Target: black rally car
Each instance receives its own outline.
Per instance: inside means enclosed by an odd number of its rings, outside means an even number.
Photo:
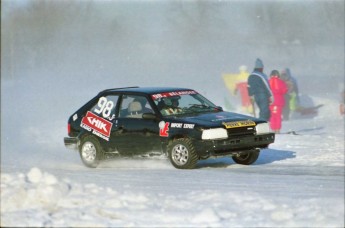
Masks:
[[[127,88],[109,89],[101,92],[84,105],[71,116],[68,121],[68,137],[64,137],[64,143],[67,148],[79,150],[80,156],[84,164],[89,167],[96,167],[101,160],[117,157],[138,156],[146,156],[154,153],[168,156],[173,166],[177,168],[186,169],[194,168],[198,160],[216,156],[231,156],[236,163],[248,165],[256,161],[262,148],[267,148],[269,144],[274,142],[275,136],[270,130],[268,123],[259,119],[244,115],[223,111],[221,107],[215,105],[200,94],[194,90],[185,88],[139,87],[129,87]]]

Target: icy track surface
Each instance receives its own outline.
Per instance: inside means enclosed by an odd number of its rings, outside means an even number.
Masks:
[[[269,149],[263,150],[257,162],[251,166],[236,165],[230,158],[218,158],[199,162],[196,170],[177,170],[164,158],[147,159],[117,160],[104,163],[98,169],[89,169],[83,166],[77,153],[64,149],[61,145],[61,137],[57,141],[56,146],[47,146],[49,142],[42,140],[35,143],[40,146],[34,149],[19,147],[21,151],[2,152],[1,195],[1,226],[42,226],[57,227],[66,226],[103,227],[107,226],[134,227],[344,227],[344,119],[338,115],[336,102],[319,98],[317,103],[325,104],[318,116],[312,119],[294,119],[283,123],[283,131],[296,130],[299,135],[281,134],[276,136],[276,141]],[[34,133],[36,139],[45,134],[44,130],[34,128],[30,130]]]
[[[0,227],[231,227],[318,227],[344,227],[344,118],[339,115],[340,93],[344,87],[345,63],[344,43],[345,37],[344,0],[299,1],[295,0],[268,1],[208,0],[143,0],[139,1],[81,0],[68,1],[58,0],[1,0],[1,116],[1,152]],[[176,170],[166,158],[110,160],[94,170],[84,167],[77,153],[66,149],[62,141],[67,133],[67,118],[99,92],[105,89],[132,86],[172,86],[194,89],[216,104],[230,110],[241,111],[239,92],[236,96],[226,89],[223,74],[237,74],[240,66],[246,65],[251,73],[257,57],[264,62],[264,72],[269,76],[272,70],[281,70],[288,67],[298,84],[300,95],[305,95],[307,104],[323,104],[317,116],[306,118],[297,117],[283,123],[283,132],[295,131],[300,135],[280,134],[270,148],[262,151],[256,163],[250,166],[237,165],[228,157],[200,161],[195,170]]]

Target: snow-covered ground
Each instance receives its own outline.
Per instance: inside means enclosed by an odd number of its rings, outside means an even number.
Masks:
[[[344,0],[318,1],[287,0],[283,1],[192,0],[136,1],[85,0],[81,1],[1,0],[1,222],[0,226],[41,227],[291,227],[344,227],[344,118],[339,115],[338,107],[340,88],[344,81]],[[266,75],[273,69],[281,70],[289,66],[299,85],[300,93],[308,95],[305,104],[323,104],[317,116],[306,118],[298,116],[284,122],[282,132],[294,130],[300,135],[279,134],[270,148],[262,151],[257,162],[249,167],[236,164],[229,157],[201,160],[195,170],[177,170],[164,158],[138,159],[123,159],[106,162],[94,170],[84,167],[78,154],[65,148],[62,142],[67,133],[67,118],[100,90],[128,86],[177,86],[195,89],[218,105],[229,106],[239,111],[239,99],[229,94],[222,80],[222,73],[236,73],[241,65],[246,64],[250,72],[257,57],[264,61]]]
[[[77,153],[63,149],[61,145],[47,146],[50,142],[40,140],[31,143],[39,145],[33,150],[23,148],[12,155],[2,152],[1,195],[1,226],[80,226],[95,227],[99,226],[152,227],[344,227],[344,119],[338,113],[338,103],[333,100],[316,98],[317,103],[326,104],[320,110],[319,115],[311,119],[298,118],[283,123],[283,131],[296,130],[299,135],[281,134],[276,136],[276,142],[269,149],[263,150],[257,162],[251,166],[236,165],[230,158],[218,158],[200,161],[196,170],[176,170],[166,158],[143,159],[125,159],[106,162],[96,169],[90,169],[83,166]],[[44,138],[44,130],[32,128],[31,131]],[[36,155],[38,159],[32,159]]]

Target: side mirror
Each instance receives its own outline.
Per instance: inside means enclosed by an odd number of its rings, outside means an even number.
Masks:
[[[142,118],[145,119],[149,120],[153,120],[157,119],[157,116],[153,113],[143,113]]]
[[[222,107],[220,106],[216,106],[216,110],[220,111],[224,111]]]

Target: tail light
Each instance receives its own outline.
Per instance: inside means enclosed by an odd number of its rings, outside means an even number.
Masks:
[[[68,133],[68,135],[70,135],[71,127],[69,122],[67,127]]]

